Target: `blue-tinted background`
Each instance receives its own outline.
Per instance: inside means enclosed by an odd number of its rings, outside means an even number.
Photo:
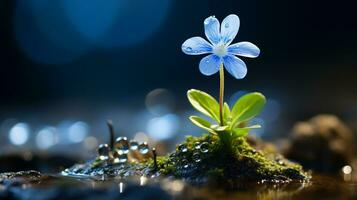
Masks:
[[[194,36],[204,36],[203,20],[213,14],[220,20],[232,12],[240,17],[241,25],[236,41],[251,41],[260,47],[262,53],[258,59],[244,59],[248,66],[248,76],[240,81],[226,75],[226,98],[230,103],[246,91],[260,91],[268,97],[268,107],[256,121],[263,124],[263,129],[255,133],[267,139],[274,139],[286,136],[294,123],[320,113],[330,113],[339,115],[353,127],[357,118],[356,64],[357,46],[357,17],[355,11],[356,4],[344,0],[340,1],[257,1],[223,0],[219,1],[129,0],[57,0],[52,1],[38,0],[5,0],[0,2],[0,21],[1,27],[0,44],[0,143],[5,151],[26,148],[59,151],[68,151],[67,146],[71,146],[71,150],[94,150],[95,144],[107,141],[106,119],[112,119],[118,134],[145,139],[146,135],[155,140],[169,140],[173,142],[183,139],[185,134],[199,134],[203,132],[190,124],[187,117],[194,113],[186,99],[186,91],[191,88],[202,89],[218,97],[218,76],[206,77],[198,72],[198,63],[202,56],[187,56],[181,52],[181,44],[188,38]]]

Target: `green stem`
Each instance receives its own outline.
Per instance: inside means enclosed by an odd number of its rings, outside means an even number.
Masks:
[[[220,125],[223,126],[224,126],[223,116],[223,112],[224,96],[224,69],[223,62],[220,66],[220,72],[219,70],[220,78],[220,83],[219,100],[219,106],[220,108],[219,107],[220,117]]]

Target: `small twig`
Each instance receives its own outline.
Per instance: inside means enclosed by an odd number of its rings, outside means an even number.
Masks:
[[[108,120],[107,123],[109,129],[110,137],[110,147],[112,151],[114,148],[114,138],[115,136],[113,124],[112,120]]]
[[[157,159],[156,148],[152,148],[153,157],[154,161],[154,170],[157,171],[158,170]]]

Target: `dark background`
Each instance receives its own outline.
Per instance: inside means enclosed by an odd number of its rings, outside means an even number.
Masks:
[[[304,120],[319,113],[329,113],[336,114],[353,126],[357,116],[357,94],[356,87],[357,23],[356,4],[351,1],[309,1],[305,0],[295,1],[241,1],[235,0],[177,1],[171,0],[163,19],[153,33],[135,44],[105,48],[92,47],[89,51],[65,63],[41,63],[26,55],[17,41],[14,31],[14,17],[18,1],[6,0],[0,2],[1,29],[0,42],[0,121],[12,116],[21,120],[34,118],[39,122],[53,123],[65,117],[92,118],[99,113],[102,107],[106,108],[112,106],[124,107],[135,114],[138,110],[145,109],[144,100],[147,93],[156,88],[166,88],[174,94],[177,103],[174,112],[191,108],[185,98],[186,89],[195,88],[205,90],[212,94],[218,94],[218,75],[207,77],[199,73],[198,64],[202,56],[188,56],[182,53],[181,44],[191,36],[204,36],[203,20],[213,14],[221,21],[226,15],[234,13],[240,17],[241,25],[236,41],[250,41],[261,48],[261,55],[255,59],[244,59],[248,67],[248,75],[242,80],[236,80],[230,76],[226,76],[226,97],[238,90],[260,91],[268,97],[279,101],[281,108],[280,118],[273,126],[283,128],[278,130],[274,129],[281,136],[285,135],[296,120]],[[140,15],[140,10],[133,6],[127,8],[128,15]],[[141,23],[146,24],[149,19],[144,17]],[[34,45],[44,42],[38,39]],[[155,15],[156,10],[148,11]],[[26,26],[32,26],[30,21]],[[138,33],[133,32],[133,38]],[[160,2],[154,0],[152,4]]]

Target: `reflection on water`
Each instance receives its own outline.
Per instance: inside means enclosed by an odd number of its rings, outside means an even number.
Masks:
[[[21,199],[27,199],[31,196],[31,199],[50,199],[54,197],[49,191],[56,190],[58,195],[62,197],[75,197],[81,199],[85,199],[94,195],[103,195],[97,198],[103,198],[114,197],[112,199],[124,198],[131,199],[151,199],[151,197],[156,197],[153,199],[220,199],[224,200],[237,199],[246,199],[271,200],[269,199],[284,200],[288,199],[295,200],[322,199],[357,199],[357,181],[352,177],[348,181],[344,181],[343,177],[333,177],[313,175],[312,179],[308,182],[272,183],[248,183],[231,185],[232,187],[224,189],[221,184],[217,185],[194,186],[186,184],[183,181],[157,177],[153,178],[142,176],[127,178],[107,178],[103,181],[99,179],[94,180],[87,177],[45,176],[40,176],[35,173],[36,177],[22,177],[22,179],[11,180],[11,177],[5,181],[0,181],[0,197],[4,194],[14,195]],[[349,171],[348,167],[340,171],[347,172],[345,175],[350,175],[354,174],[353,170]],[[10,184],[13,180],[17,184]],[[20,188],[15,190],[11,188]]]
[[[357,199],[357,183],[352,181],[345,182],[339,178],[335,178],[324,176],[314,175],[311,181],[307,182],[295,182],[278,184],[256,183],[237,185],[233,188],[227,189],[220,188],[220,186],[193,186],[185,184],[183,181],[178,180],[160,179],[151,179],[143,176],[128,180],[124,180],[103,181],[91,182],[93,189],[106,188],[116,182],[119,193],[126,193],[126,188],[131,188],[136,185],[142,188],[155,186],[160,188],[172,197],[176,199],[221,199],[225,200],[236,199],[248,199],[268,200],[273,199],[280,200],[293,199],[291,200],[324,199]],[[150,197],[150,190],[148,190],[146,195]]]

